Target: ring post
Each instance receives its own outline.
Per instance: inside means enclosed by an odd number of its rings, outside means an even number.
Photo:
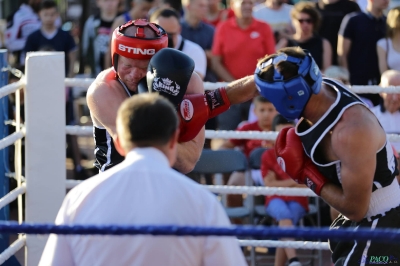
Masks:
[[[65,69],[63,52],[35,52],[27,54],[25,69],[26,78],[25,103],[25,116],[26,138],[25,142],[26,160],[25,166],[26,180],[25,221],[32,223],[54,223],[58,211],[65,196],[65,183],[66,177],[65,162],[66,142],[65,125]],[[25,266],[38,265],[42,253],[47,240],[48,236],[27,235],[25,251]]]
[[[9,191],[9,178],[5,174],[9,172],[9,147],[0,150],[0,198],[4,197]],[[8,118],[8,96],[0,98],[0,118],[0,139],[7,137],[9,134],[8,127],[5,123]],[[0,49],[0,88],[8,84],[7,54],[7,50],[3,49]],[[1,234],[0,245],[0,252],[4,251],[9,245],[9,239],[8,234]],[[0,210],[0,220],[5,221],[9,221],[9,207],[8,205]]]

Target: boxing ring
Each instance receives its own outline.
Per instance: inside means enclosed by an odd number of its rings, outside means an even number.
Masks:
[[[0,232],[19,233],[19,238],[8,248],[0,254],[0,265],[22,248],[25,248],[25,265],[37,265],[48,237],[39,235],[49,233],[72,234],[112,234],[116,235],[127,234],[178,235],[217,235],[283,237],[301,237],[305,239],[317,239],[323,236],[335,237],[333,233],[326,230],[316,228],[311,229],[292,229],[238,228],[230,228],[224,230],[212,228],[146,227],[133,226],[124,228],[108,227],[87,227],[54,226],[54,220],[68,189],[77,185],[80,181],[66,179],[65,151],[66,147],[65,134],[85,136],[93,135],[92,127],[65,126],[65,87],[81,87],[88,88],[94,79],[65,79],[64,54],[60,52],[36,52],[27,54],[25,76],[18,82],[0,88],[0,98],[15,92],[16,110],[16,118],[14,123],[16,132],[0,140],[0,150],[15,143],[16,156],[14,177],[17,181],[17,188],[10,192],[0,200],[0,209],[18,198],[18,222],[0,223]],[[317,197],[312,191],[306,188],[278,188],[256,187],[218,186],[203,186],[214,193],[225,194],[269,195],[283,195]],[[283,241],[243,239],[238,241],[241,246],[264,247],[290,247],[298,249],[307,249],[328,250],[328,244],[324,242]],[[206,130],[206,138],[236,138],[272,140],[276,138],[276,132],[252,132],[214,131]],[[382,88],[378,86],[352,86],[351,90],[358,93],[376,93],[381,92],[400,93],[400,87],[394,87]],[[400,243],[400,230],[385,231],[381,230],[367,236]],[[368,232],[360,231],[341,232],[337,237],[352,239],[366,237]],[[25,115],[24,124],[20,120],[20,89],[24,89]],[[25,136],[25,177],[22,176],[21,141]],[[224,83],[210,84],[205,82],[205,89],[215,89]],[[400,136],[391,134],[387,136],[391,142],[400,142]],[[25,193],[25,213],[23,213],[23,206],[22,197]]]

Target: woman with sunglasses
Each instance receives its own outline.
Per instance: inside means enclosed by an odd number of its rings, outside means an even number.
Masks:
[[[310,2],[300,2],[295,5],[291,12],[292,24],[295,30],[295,33],[290,40],[288,39],[285,46],[288,47],[298,46],[309,51],[313,57],[320,69],[323,71],[332,65],[332,48],[329,41],[319,36],[317,32],[321,22],[321,17],[319,11],[315,8],[315,4]]]

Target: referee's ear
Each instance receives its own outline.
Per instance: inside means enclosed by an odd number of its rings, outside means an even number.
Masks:
[[[127,152],[122,146],[120,142],[121,142],[120,139],[117,134],[116,134],[113,139],[114,145],[119,154],[124,157],[126,156]]]

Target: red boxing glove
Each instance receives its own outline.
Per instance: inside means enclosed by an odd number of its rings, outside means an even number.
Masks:
[[[318,195],[320,195],[322,187],[329,181],[320,173],[316,166],[304,151],[300,138],[296,134],[294,128],[283,128],[276,139],[275,150],[278,162],[282,169],[299,184],[304,183]]]
[[[196,137],[207,121],[209,119],[225,111],[230,108],[230,103],[224,88],[222,88],[212,91],[208,91],[204,94],[186,94],[181,102],[177,107],[178,112],[180,120],[180,129],[179,142],[186,142],[191,140]]]
[[[181,103],[177,106],[178,114],[180,121],[180,129],[179,142],[186,142],[191,140],[195,138],[207,121],[209,116],[209,109],[206,102],[203,94],[188,94],[190,95],[185,95]]]

